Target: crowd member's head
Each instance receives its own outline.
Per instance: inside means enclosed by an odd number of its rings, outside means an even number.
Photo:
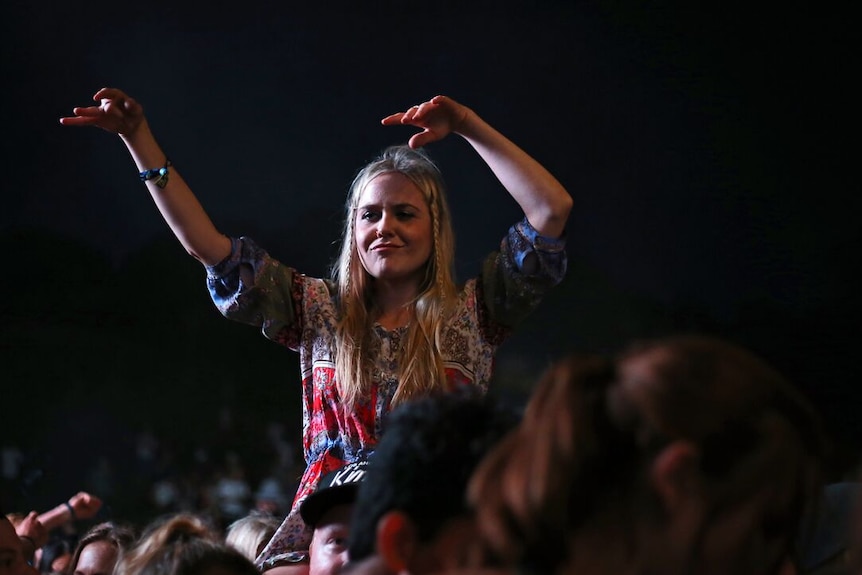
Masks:
[[[49,532],[41,522],[36,511],[32,511],[28,513],[9,513],[5,516],[12,525],[18,535],[24,557],[27,562],[35,565],[39,563],[42,547],[48,542],[49,536]]]
[[[366,460],[358,460],[343,466],[323,476],[315,491],[301,502],[299,509],[300,516],[312,532],[311,540],[307,554],[291,552],[274,556],[264,563],[263,571],[285,575],[303,573],[310,575],[335,575],[347,563],[347,547],[351,526],[351,518],[358,488],[365,476],[368,463]]]
[[[275,532],[281,522],[279,518],[267,513],[254,511],[243,517],[236,520],[227,527],[225,538],[227,544],[235,548],[252,561],[256,558]]]
[[[131,548],[135,541],[135,533],[130,527],[109,522],[103,522],[92,527],[80,538],[65,571],[66,575],[111,575],[116,565],[127,550]]]
[[[28,564],[23,552],[20,540],[14,526],[7,516],[0,513],[0,575],[38,575],[38,572]]]
[[[16,525],[6,516],[0,514],[0,575],[39,575],[38,569],[33,566],[28,558],[29,549],[25,549],[23,542],[27,536],[21,536],[16,531]]]
[[[351,527],[350,523],[358,488],[366,475],[367,461],[358,461],[349,464],[324,476],[316,491],[302,502],[299,512],[306,524],[313,528],[313,534],[309,549],[309,575],[335,575],[347,561],[347,546]]]
[[[440,325],[445,316],[446,306],[455,300],[454,265],[454,234],[442,176],[437,167],[425,153],[405,145],[389,147],[359,172],[352,183],[347,200],[341,251],[333,270],[344,312],[336,361],[336,376],[343,400],[349,405],[367,392],[366,386],[370,380],[367,363],[363,361],[368,343],[363,339],[374,313],[374,294],[379,282],[387,282],[387,274],[408,272],[417,279],[417,294],[414,307],[415,317],[404,340],[402,374],[392,404],[399,404],[405,399],[434,389],[442,390],[446,380],[438,345],[428,345],[428,337],[440,337]],[[406,245],[404,269],[389,270],[378,259],[375,243],[381,240],[375,224],[382,216],[384,206],[397,212],[394,216],[401,222],[403,238],[385,240]]]
[[[466,502],[466,487],[471,475],[481,459],[517,422],[518,416],[511,410],[502,407],[489,398],[471,394],[454,393],[411,401],[395,409],[386,421],[381,439],[370,461],[367,475],[358,492],[351,530],[349,552],[351,572],[397,573],[407,571],[414,575],[420,575],[465,565],[465,544],[473,535],[472,518]]]
[[[522,424],[483,462],[469,489],[481,532],[497,561],[526,573],[686,573],[736,575],[775,573],[790,551],[803,511],[816,495],[824,446],[817,418],[808,403],[768,364],[737,346],[707,337],[677,337],[636,345],[615,359],[573,356],[557,362],[540,381],[528,405]]]
[[[196,516],[188,514],[179,514],[155,523],[148,528],[133,548],[126,553],[116,566],[115,575],[260,575],[252,562],[237,550],[223,542],[219,533],[208,524]]]

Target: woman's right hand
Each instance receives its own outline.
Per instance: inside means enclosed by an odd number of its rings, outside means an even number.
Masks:
[[[143,108],[138,102],[120,90],[113,88],[102,88],[93,96],[93,100],[101,102],[99,106],[79,107],[73,108],[74,116],[60,118],[60,123],[69,126],[95,126],[122,136],[131,136],[144,122]]]

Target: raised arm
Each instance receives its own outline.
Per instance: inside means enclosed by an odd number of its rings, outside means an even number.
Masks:
[[[436,96],[430,100],[405,111],[388,116],[381,121],[385,125],[395,125],[404,124],[419,127],[422,131],[412,136],[409,141],[410,147],[417,148],[440,139],[453,132],[463,137],[476,151],[523,210],[530,224],[543,236],[558,237],[562,235],[572,206],[572,198],[556,178],[534,159],[478,116],[474,111],[445,96]]]
[[[44,526],[46,530],[50,531],[62,525],[73,521],[90,519],[97,514],[102,505],[102,501],[98,497],[86,492],[78,492],[65,502],[58,505],[52,509],[38,515],[37,519]]]
[[[229,255],[231,247],[230,240],[216,229],[201,205],[174,166],[168,168],[167,181],[154,177],[146,181],[146,185],[161,214],[183,246],[191,255],[206,265],[214,265]],[[102,88],[92,98],[101,105],[73,108],[74,116],[61,118],[60,123],[67,126],[96,126],[121,137],[132,157],[139,171],[156,170],[165,166],[168,159],[151,132],[140,104],[118,89]]]

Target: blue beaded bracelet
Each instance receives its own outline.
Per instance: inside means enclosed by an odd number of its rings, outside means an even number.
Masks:
[[[173,165],[170,159],[166,159],[165,165],[161,168],[144,170],[138,174],[142,182],[146,182],[152,180],[154,180],[155,185],[163,189],[167,184],[169,176],[169,168]]]

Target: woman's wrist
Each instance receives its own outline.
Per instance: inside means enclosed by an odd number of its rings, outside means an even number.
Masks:
[[[70,501],[67,501],[63,503],[66,510],[67,510],[70,516],[70,521],[75,522],[73,521],[77,521],[77,515]]]
[[[149,127],[147,120],[144,118],[134,129],[127,133],[119,133],[119,135],[128,146],[140,146],[147,139],[154,141],[154,137]]]

